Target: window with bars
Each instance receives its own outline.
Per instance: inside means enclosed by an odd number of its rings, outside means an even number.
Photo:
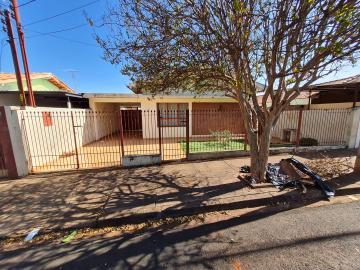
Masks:
[[[186,110],[188,110],[188,104],[186,103],[158,103],[158,108],[160,115],[160,126],[163,127],[185,127],[186,125]]]

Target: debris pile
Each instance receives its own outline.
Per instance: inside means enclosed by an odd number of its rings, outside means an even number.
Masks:
[[[239,180],[244,182],[248,187],[253,188],[254,188],[253,185],[256,184],[255,178],[254,180],[250,175],[247,175],[248,174],[249,174],[251,169],[250,166],[245,165],[245,166],[240,167],[240,172],[244,174],[246,174],[242,176],[239,175],[238,178]]]
[[[269,163],[266,168],[266,179],[270,182],[277,188],[280,190],[287,188],[292,188],[301,189],[303,193],[307,192],[306,186],[315,186],[322,191],[326,198],[335,197],[335,191],[322,180],[320,176],[310,169],[304,164],[297,160],[293,158],[289,158],[287,159],[282,159],[279,163],[271,164]],[[245,180],[249,186],[253,187],[254,182],[251,176],[246,176],[241,180]],[[245,173],[250,173],[250,166],[243,166],[240,168],[240,172]]]

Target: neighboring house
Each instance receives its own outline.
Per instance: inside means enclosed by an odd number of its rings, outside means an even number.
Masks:
[[[36,106],[41,107],[59,107],[65,108],[70,106],[74,108],[88,108],[88,102],[81,94],[76,94],[73,90],[51,73],[32,73],[31,76],[32,86],[36,102]],[[20,98],[19,100],[20,93],[18,89],[16,78],[15,74],[9,73],[0,73],[0,105],[15,106],[20,106]],[[27,99],[28,97],[28,93],[24,74],[22,76],[24,89]]]
[[[304,90],[309,93],[309,109],[341,109],[359,107],[360,105],[360,74],[355,76],[346,78],[313,85]]]

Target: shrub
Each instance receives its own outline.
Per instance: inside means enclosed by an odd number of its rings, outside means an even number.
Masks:
[[[312,138],[301,138],[299,143],[301,147],[302,146],[316,146],[318,145],[318,141],[316,139]]]
[[[211,131],[210,129],[210,133],[222,146],[227,147],[230,142],[233,135],[229,130],[223,130]]]

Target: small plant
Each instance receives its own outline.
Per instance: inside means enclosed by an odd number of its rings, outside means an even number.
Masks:
[[[229,130],[221,130],[211,131],[210,129],[210,134],[215,138],[218,143],[224,147],[228,146],[230,142],[233,135]]]
[[[301,147],[302,146],[317,146],[319,144],[317,140],[313,138],[301,138],[299,143]]]

